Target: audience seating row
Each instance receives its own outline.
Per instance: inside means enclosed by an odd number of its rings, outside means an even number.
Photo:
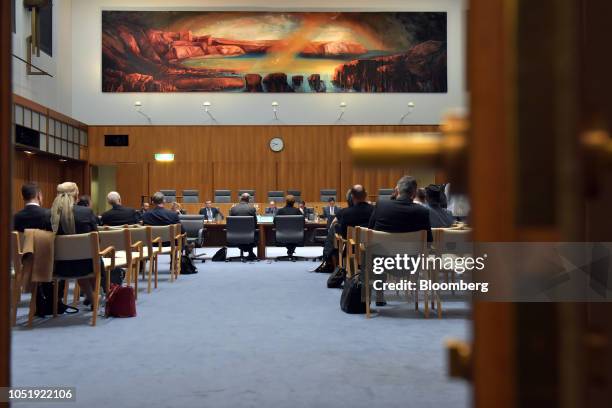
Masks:
[[[107,294],[110,287],[111,271],[116,268],[126,269],[125,283],[129,286],[133,286],[137,298],[139,274],[140,270],[144,279],[146,263],[149,262],[147,292],[151,294],[152,278],[154,274],[154,288],[158,287],[158,258],[161,254],[170,256],[170,282],[176,280],[180,276],[181,250],[185,241],[185,235],[181,230],[181,224],[163,226],[148,226],[134,225],[119,227],[104,227],[98,231],[85,234],[65,235],[55,235],[53,261],[92,260],[93,272],[88,276],[79,276],[78,279],[94,277],[96,282],[94,291],[92,325],[95,326],[99,308],[100,286],[104,284]],[[32,325],[36,307],[37,283],[24,282],[23,269],[23,261],[25,254],[23,250],[24,233],[12,231],[13,255],[13,276],[12,325],[16,324],[17,307],[23,292],[31,289],[32,294],[29,307],[28,326]],[[67,281],[77,279],[54,275],[54,318],[57,314],[58,281],[63,280]],[[79,301],[79,285],[75,282],[73,305]],[[63,296],[67,303],[68,284],[66,284]],[[103,269],[106,277],[105,283],[101,282]],[[35,252],[31,255],[36,256]]]

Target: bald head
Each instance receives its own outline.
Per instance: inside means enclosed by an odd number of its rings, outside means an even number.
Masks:
[[[365,189],[362,185],[358,184],[355,184],[351,189],[351,193],[353,204],[358,203],[366,201],[367,197],[367,193]]]
[[[240,197],[240,201],[243,202],[249,203],[250,199],[250,194],[248,193],[243,193]]]

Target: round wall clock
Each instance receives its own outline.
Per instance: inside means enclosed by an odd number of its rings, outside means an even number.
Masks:
[[[269,145],[270,149],[274,152],[279,152],[283,150],[284,148],[284,143],[283,139],[279,137],[275,137],[270,140]]]

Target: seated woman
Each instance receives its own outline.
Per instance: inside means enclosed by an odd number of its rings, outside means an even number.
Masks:
[[[79,193],[77,184],[70,181],[57,185],[57,195],[52,205],[51,212],[51,223],[53,232],[59,235],[67,235],[88,233],[93,231],[97,231],[98,219],[91,208],[82,206],[75,205]],[[68,261],[55,261],[55,275],[68,278],[75,278],[88,275],[93,272],[92,260],[72,260]],[[79,285],[85,294],[86,298],[84,302],[86,306],[90,304],[93,298],[93,288],[95,284],[94,278],[84,278],[78,280]]]

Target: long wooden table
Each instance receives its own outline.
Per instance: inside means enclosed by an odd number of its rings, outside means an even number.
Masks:
[[[198,214],[201,208],[205,207],[205,203],[181,203],[181,207],[185,210],[187,214]],[[224,216],[228,215],[231,208],[237,204],[235,203],[213,203],[212,206],[218,208]],[[315,214],[320,215],[323,213],[323,208],[327,206],[328,202],[310,202],[305,205],[310,208],[314,208]],[[257,214],[264,215],[265,208],[269,207],[269,203],[253,203],[252,205],[256,208]],[[342,209],[348,204],[339,202],[335,204]],[[283,202],[277,203],[277,207],[280,208],[284,206]],[[168,209],[169,204],[165,205]]]
[[[204,227],[205,232],[204,239],[204,247],[224,246],[227,244],[226,237],[226,224],[223,220],[222,222],[205,222]],[[258,230],[257,255],[259,259],[266,259],[266,248],[268,244],[275,244],[274,224],[267,222],[260,222],[257,224]],[[326,221],[305,221],[305,234],[304,245],[308,246],[317,245],[314,241],[314,236],[318,228],[326,229],[327,225]]]

